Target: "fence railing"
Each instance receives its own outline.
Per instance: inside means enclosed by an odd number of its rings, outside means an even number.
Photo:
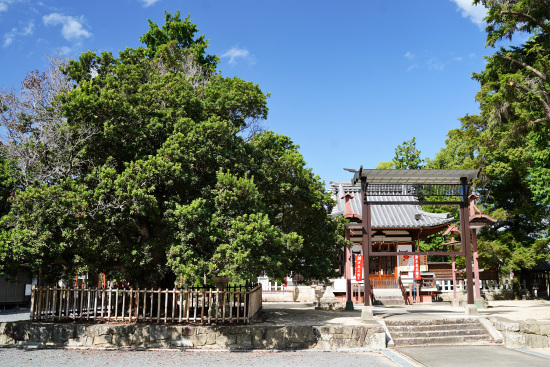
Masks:
[[[485,280],[481,279],[480,282],[480,287],[481,291],[486,292],[491,292],[508,291],[512,290],[512,284],[510,280],[506,279],[503,281],[489,280]],[[437,286],[440,292],[453,292],[453,284],[452,280],[437,280]],[[457,291],[466,291],[466,281],[460,280],[457,284]]]
[[[398,282],[397,278],[390,278],[386,279],[370,279],[370,283],[372,288],[387,289],[399,288]]]
[[[53,287],[32,287],[30,318],[34,321],[53,321],[122,322],[167,323],[199,323],[203,324],[224,323],[248,323],[262,307],[262,289],[260,284],[253,287],[228,287],[222,291],[215,289],[203,288],[181,289],[108,289],[65,288]]]

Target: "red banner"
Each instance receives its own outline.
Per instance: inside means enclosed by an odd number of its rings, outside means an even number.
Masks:
[[[420,265],[419,257],[418,255],[414,255],[414,280],[421,280]]]
[[[356,281],[362,281],[363,277],[363,256],[361,255],[356,255],[356,262],[355,273]]]

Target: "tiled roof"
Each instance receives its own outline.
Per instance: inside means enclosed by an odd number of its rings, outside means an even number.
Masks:
[[[428,213],[422,210],[419,205],[403,204],[405,205],[372,205],[372,228],[424,228],[442,225],[453,222],[453,218],[447,213]],[[344,195],[350,194],[354,197],[350,199],[352,214],[354,214],[362,216],[361,193],[360,184],[354,185],[348,182],[330,181],[331,187],[330,189],[332,198],[337,202],[331,214],[335,216],[346,214],[345,200]],[[402,184],[404,185],[392,185],[393,189],[402,190],[403,196],[368,196],[373,201],[388,201],[405,202],[418,201],[417,197],[413,194],[412,185]]]
[[[536,266],[530,269],[533,272],[550,272],[550,261],[540,261]]]

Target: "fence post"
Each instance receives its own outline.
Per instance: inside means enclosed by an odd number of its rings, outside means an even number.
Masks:
[[[161,300],[161,292],[160,287],[157,291],[157,297],[158,295],[157,304],[157,323],[160,323],[160,318]]]
[[[164,323],[168,322],[167,321],[168,307],[168,290],[167,288],[164,292],[165,296],[164,302],[165,300],[165,305],[164,309],[165,309],[164,319]]]
[[[247,287],[246,289],[245,287],[245,305],[248,298],[248,305],[245,310],[246,315],[247,314],[245,322],[248,324],[250,323],[251,315],[251,299],[250,295],[251,293],[251,288]]]
[[[172,291],[171,289],[172,297],[172,303],[171,322],[174,322],[175,317],[176,299],[176,288],[174,287]]]
[[[146,320],[146,316],[147,298],[147,289],[146,287],[143,291],[143,306],[142,317],[144,321]],[[139,318],[139,313],[138,316]]]
[[[129,306],[130,304],[130,308],[128,311],[128,318],[131,322],[132,320],[132,307],[134,303],[134,291],[131,287],[130,289],[130,298],[128,301]]]
[[[36,285],[33,285],[31,289],[31,303],[30,316],[30,320],[34,320],[34,310],[36,295]]]
[[[111,311],[112,301],[111,303],[112,297],[112,293],[111,284],[108,289],[108,302],[107,317],[109,322],[111,318]]]

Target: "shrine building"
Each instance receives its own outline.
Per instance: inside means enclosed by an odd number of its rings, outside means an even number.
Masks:
[[[331,214],[335,216],[343,216],[348,219],[346,238],[354,243],[351,248],[345,248],[341,270],[342,278],[334,279],[333,292],[343,302],[363,303],[369,306],[374,299],[384,304],[408,304],[412,302],[431,302],[436,289],[435,274],[430,268],[427,260],[429,255],[470,255],[467,250],[455,251],[422,252],[418,247],[419,241],[431,235],[445,231],[455,219],[448,213],[430,213],[423,210],[421,206],[433,203],[440,205],[455,204],[460,206],[461,219],[465,214],[467,206],[467,197],[471,181],[478,174],[478,170],[364,170],[362,168],[358,171],[348,170],[355,173],[354,180],[346,182],[331,181],[330,193],[336,204]],[[367,301],[364,297],[365,287],[371,296]],[[426,198],[435,196],[437,201],[426,202]],[[369,241],[370,249],[366,254],[367,244],[365,241]],[[363,213],[368,208],[368,216]],[[363,263],[356,261],[362,257]]]

